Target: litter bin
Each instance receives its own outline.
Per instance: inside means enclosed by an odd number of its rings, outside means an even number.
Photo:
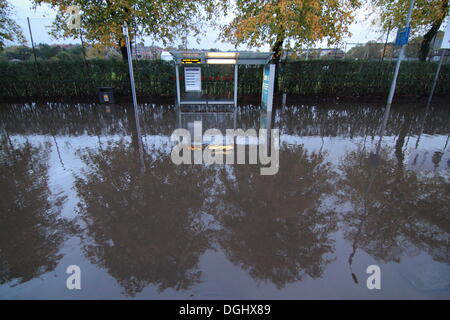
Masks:
[[[114,95],[112,87],[99,87],[98,90],[99,95],[100,103],[115,103]]]

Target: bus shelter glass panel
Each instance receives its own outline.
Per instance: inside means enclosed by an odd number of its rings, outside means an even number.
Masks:
[[[182,64],[180,68],[180,92],[182,101],[233,101],[234,87],[234,64],[221,65],[209,64]]]

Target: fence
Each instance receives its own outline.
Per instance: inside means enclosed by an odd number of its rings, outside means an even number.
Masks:
[[[290,62],[294,61],[317,60],[338,60],[342,59],[349,60],[357,60],[376,61],[393,60],[398,58],[400,50],[400,46],[396,46],[392,43],[383,43],[370,41],[366,43],[355,43],[345,42],[333,48],[311,48],[301,49],[294,51],[288,51],[283,54],[283,59]],[[413,61],[418,61],[419,54],[421,46],[421,42],[415,41],[407,44],[406,46],[404,60]],[[432,45],[428,53],[426,61],[439,61],[440,52],[435,47],[432,41]]]

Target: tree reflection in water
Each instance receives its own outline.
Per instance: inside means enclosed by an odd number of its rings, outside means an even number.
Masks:
[[[189,290],[202,280],[202,273],[216,266],[209,255],[200,265],[200,257],[209,249],[223,250],[230,261],[243,269],[258,282],[265,281],[280,288],[306,277],[320,278],[336,255],[335,246],[341,245],[339,253],[353,246],[355,252],[360,249],[382,262],[405,260],[401,267],[415,273],[421,270],[409,266],[404,256],[427,253],[437,262],[450,263],[449,241],[450,225],[450,190],[447,167],[442,162],[448,162],[448,108],[430,110],[425,120],[407,105],[403,108],[394,108],[385,131],[389,137],[399,137],[391,148],[383,147],[375,158],[363,149],[346,153],[336,166],[331,166],[323,152],[310,153],[304,147],[283,145],[280,151],[280,170],[276,176],[261,176],[259,165],[216,166],[174,166],[168,154],[155,152],[145,155],[145,171],[138,153],[133,114],[129,109],[118,107],[110,111],[97,105],[33,105],[3,107],[0,115],[7,131],[19,137],[44,135],[53,142],[64,140],[78,146],[86,146],[94,135],[101,136],[101,147],[83,149],[78,152],[86,167],[81,173],[75,161],[65,163],[66,170],[76,170],[75,186],[79,199],[78,209],[84,228],[80,234],[86,257],[117,280],[127,295],[134,295],[151,284],[158,289]],[[60,195],[53,196],[48,184],[50,144],[11,143],[6,135],[0,142],[0,285],[23,283],[55,269],[61,258],[61,248],[71,225],[59,216],[65,198]],[[338,137],[350,149],[363,140],[368,145],[378,134],[382,108],[336,105],[317,107],[302,106],[275,110],[275,127],[293,140],[314,144],[322,138],[322,147],[329,148],[332,160],[340,152],[338,144],[323,144],[324,137]],[[169,146],[161,146],[160,141],[167,141],[176,125],[174,108],[170,106],[143,106],[141,116],[146,126],[143,131],[154,148],[170,150]],[[256,128],[261,124],[260,113],[250,108],[240,108],[238,118],[243,129]],[[406,149],[419,145],[414,161],[427,162],[423,165],[407,165]],[[334,242],[338,229],[343,231],[346,241]],[[224,278],[231,278],[236,270],[226,265]],[[431,169],[427,175],[407,171],[408,166],[414,170]],[[68,177],[55,175],[51,180],[57,183]],[[131,136],[131,140],[114,141],[117,136]],[[431,135],[414,141],[414,135]],[[271,289],[264,288],[263,294],[271,294]],[[57,151],[69,150],[55,146]],[[422,260],[429,263],[428,255]],[[33,289],[34,283],[25,289]]]
[[[28,142],[22,143],[12,142],[5,134],[0,141],[0,188],[2,195],[0,199],[0,285],[14,280],[13,286],[26,282],[47,272],[54,270],[62,256],[59,252],[69,226],[67,221],[58,217],[66,198],[60,194],[53,196],[49,188],[48,163],[48,156],[51,147],[50,143],[34,146]]]
[[[248,271],[253,278],[272,281],[279,289],[292,282],[302,280],[305,274],[313,278],[321,277],[326,266],[332,260],[331,256],[334,252],[334,241],[331,237],[337,226],[337,218],[334,212],[321,207],[323,198],[333,192],[331,180],[334,176],[329,163],[325,161],[323,153],[309,153],[301,146],[294,147],[283,145],[280,151],[280,171],[275,176],[262,176],[256,166],[237,165],[233,167],[233,174],[224,171],[222,178],[225,187],[216,205],[218,209],[216,214],[222,228],[218,241],[230,260]]]
[[[392,148],[382,147],[379,153],[379,159],[375,167],[367,152],[358,150],[348,153],[342,161],[340,168],[342,174],[339,183],[340,187],[338,193],[340,204],[350,203],[352,209],[344,212],[342,220],[346,238],[354,244],[354,249],[360,248],[377,259],[386,263],[391,261],[400,262],[402,254],[414,255],[422,251],[428,252],[436,261],[450,263],[449,235],[450,229],[450,219],[448,215],[450,211],[450,182],[443,176],[418,174],[412,171],[405,170],[392,155],[395,154]]]
[[[87,167],[76,179],[76,189],[80,199],[79,210],[82,218],[86,224],[85,254],[91,262],[106,268],[124,289],[127,295],[134,295],[150,284],[156,285],[160,291],[170,288],[177,290],[187,290],[200,281],[201,273],[198,267],[199,257],[211,246],[212,234],[203,218],[202,211],[204,200],[211,185],[207,170],[198,166],[177,166],[172,163],[169,155],[156,152],[151,155],[145,155],[145,161],[148,166],[145,172],[141,170],[139,156],[132,145],[124,140],[109,142],[106,147],[83,149],[78,153]]]

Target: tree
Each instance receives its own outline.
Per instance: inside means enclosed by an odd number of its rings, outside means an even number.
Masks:
[[[51,58],[56,56],[58,53],[62,51],[60,46],[51,46],[47,44],[39,44],[36,49],[37,49],[36,52],[37,57],[42,59],[47,60]]]
[[[83,53],[83,47],[80,45],[76,45],[68,49],[67,50],[68,53],[75,56],[82,57]]]
[[[57,37],[67,37],[72,36],[76,38],[80,37],[80,30],[70,29],[67,23],[72,13],[68,12],[69,6],[77,6],[80,10],[81,32],[87,41],[98,43],[105,46],[119,47],[123,58],[127,60],[127,51],[122,30],[122,26],[125,21],[129,27],[130,38],[133,39],[138,34],[152,37],[165,43],[172,42],[179,36],[188,33],[196,36],[200,33],[202,25],[220,11],[219,8],[225,7],[225,0],[193,0],[189,1],[179,0],[166,1],[162,0],[109,0],[101,1],[79,0],[63,0],[59,1],[49,0],[33,0],[36,6],[45,3],[59,11],[54,22],[52,34]]]
[[[340,187],[337,193],[338,199],[338,204],[345,204],[348,209],[343,212],[342,221],[345,238],[353,243],[354,253],[359,248],[372,256],[377,260],[385,263],[392,262],[400,262],[403,256],[414,256],[423,251],[429,254],[436,261],[449,264],[450,260],[450,251],[448,245],[449,219],[448,215],[450,194],[450,184],[447,179],[436,174],[420,175],[403,167],[403,159],[397,155],[397,159],[391,156],[393,150],[388,147],[382,147],[378,155],[379,159],[378,165],[374,165],[367,150],[359,149],[348,153],[344,156],[339,165],[342,175],[338,183]],[[411,120],[405,120],[406,128]],[[407,132],[399,134],[406,136]]]
[[[4,55],[8,60],[12,60],[15,59],[24,61],[30,59],[32,56],[32,49],[26,46],[12,46],[4,49]]]
[[[0,201],[0,285],[10,282],[14,286],[29,281],[55,269],[62,257],[61,247],[73,226],[72,222],[59,217],[66,199],[61,193],[53,194],[50,189],[48,160],[51,148],[49,143],[34,145],[27,141],[22,143],[10,140],[7,133],[0,138],[0,187],[2,194]]]
[[[423,40],[419,52],[419,59],[425,62],[430,49],[430,45],[440,28],[445,18],[449,13],[449,4],[448,0],[416,0],[412,16],[411,26],[413,34],[423,35]],[[409,6],[409,0],[372,0],[372,3],[378,10],[381,26],[386,31],[389,27],[389,23],[392,21],[393,26],[401,28],[405,27],[407,13]]]
[[[409,40],[408,44],[406,45],[405,52],[405,56],[409,58],[415,58],[420,57],[420,52],[421,44],[423,41],[423,37],[419,36],[420,37],[415,37]]]
[[[5,41],[14,41],[16,40],[22,43],[26,42],[20,27],[14,20],[10,18],[12,12],[12,8],[7,0],[0,0],[0,49],[3,49],[5,45]]]
[[[221,35],[224,40],[231,41],[234,45],[246,44],[252,47],[259,47],[268,43],[274,53],[274,62],[279,62],[283,45],[293,45],[297,47],[326,39],[330,45],[341,40],[343,36],[348,35],[348,26],[354,19],[353,12],[360,4],[358,0],[344,0],[340,1],[332,0],[306,0],[302,1],[294,0],[236,0],[235,17],[228,25],[223,26]]]
[[[283,145],[281,149],[280,170],[276,176],[261,176],[255,166],[234,166],[232,173],[223,169],[220,178],[223,186],[216,200],[210,207],[221,227],[218,236],[218,242],[231,262],[247,271],[256,280],[269,281],[280,289],[293,282],[302,280],[307,276],[314,279],[322,276],[327,265],[333,260],[334,250],[334,241],[331,235],[337,230],[337,213],[323,206],[323,202],[334,190],[332,182],[335,176],[331,168],[331,163],[326,161],[324,152],[309,152],[302,146],[289,146]]]
[[[366,46],[358,45],[356,46],[351,48],[347,53],[347,57],[354,59],[365,59],[366,57]]]
[[[94,47],[88,47],[86,50],[86,57],[89,59],[105,59],[107,55],[107,48],[103,47],[99,47],[98,46]]]
[[[369,41],[363,46],[356,46],[352,48],[348,51],[347,56],[356,59],[364,59],[369,60],[380,59],[383,53],[384,44],[382,43],[378,43],[375,41]]]
[[[68,61],[72,60],[77,59],[77,58],[70,54],[66,51],[59,51],[55,56],[50,59],[54,59]]]
[[[115,278],[128,296],[134,296],[152,283],[160,292],[168,289],[179,290],[188,290],[201,281],[200,257],[212,246],[214,232],[201,217],[204,202],[213,186],[213,175],[209,168],[198,166],[175,166],[170,160],[169,156],[157,150],[144,156],[146,163],[151,163],[152,169],[142,173],[136,147],[124,140],[117,141],[109,140],[105,148],[97,147],[82,149],[79,153],[81,160],[90,169],[75,179],[75,188],[80,199],[78,206],[78,214],[85,223],[84,234],[84,252],[89,261],[106,269],[111,276]]]

